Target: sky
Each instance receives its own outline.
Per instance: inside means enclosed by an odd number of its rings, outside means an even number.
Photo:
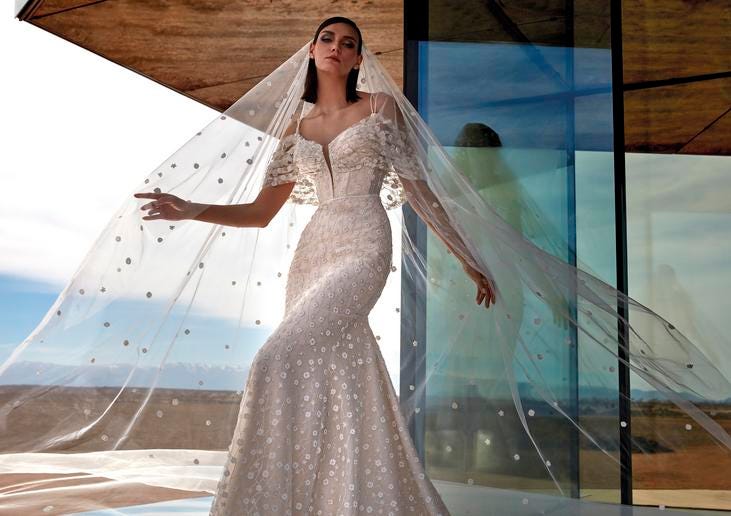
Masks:
[[[13,18],[6,7],[0,18],[0,65],[4,71],[4,79],[0,83],[0,101],[2,154],[0,200],[0,361],[35,328],[78,266],[107,221],[140,179],[216,116],[218,112],[32,25]]]
[[[13,19],[7,11],[0,21],[0,44],[15,51],[0,53],[0,65],[9,79],[0,83],[0,109],[5,123],[0,127],[3,161],[0,171],[0,305],[0,365],[34,331],[75,273],[108,221],[140,182],[210,122],[221,116],[219,112],[30,24]],[[397,344],[381,350],[398,389],[399,348],[397,339],[398,325],[381,322],[392,319],[397,287],[370,316],[374,332],[384,334],[384,339]],[[263,342],[262,331],[248,331],[251,338]],[[25,353],[26,361],[38,356]],[[222,334],[211,338],[223,342]]]

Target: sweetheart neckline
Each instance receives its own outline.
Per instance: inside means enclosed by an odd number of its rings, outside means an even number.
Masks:
[[[375,115],[379,115],[382,114],[378,111],[371,113],[355,122],[338,133],[331,141],[326,144],[322,144],[316,141],[309,139],[305,137],[298,131],[292,134],[305,142],[317,145],[324,150],[326,147],[329,151],[330,146],[344,134],[353,128],[370,119]]]
[[[293,133],[294,136],[307,143],[309,143],[318,147],[329,176],[331,181],[331,192],[334,198],[334,177],[332,169],[332,164],[330,160],[331,155],[330,148],[333,143],[350,130],[366,122],[376,115],[382,114],[379,110],[375,112],[372,112],[344,129],[339,133],[328,143],[324,145],[304,137],[299,131]]]

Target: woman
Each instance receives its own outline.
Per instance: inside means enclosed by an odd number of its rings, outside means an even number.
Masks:
[[[390,514],[430,514],[446,516],[448,512],[418,460],[379,349],[367,318],[383,289],[391,267],[391,227],[379,195],[386,168],[376,159],[364,170],[356,165],[382,152],[369,133],[384,130],[382,118],[395,114],[392,97],[355,91],[357,71],[362,60],[360,31],[352,20],[338,17],[325,20],[317,29],[310,48],[310,74],[303,99],[314,104],[308,116],[290,123],[267,171],[265,184],[254,203],[222,206],[187,202],[171,194],[139,193],[135,197],[155,199],[140,208],[149,212],[143,219],[190,219],[235,227],[266,227],[290,196],[302,168],[313,167],[308,173],[316,177],[319,207],[301,235],[288,275],[285,318],[260,350],[252,364],[227,465],[210,514],[292,514],[347,514],[385,510]],[[476,302],[488,308],[496,296],[488,279],[465,260],[464,269],[478,286]],[[276,407],[263,400],[289,399]],[[407,191],[414,186],[405,181]]]
[[[455,480],[447,492],[460,513],[531,514],[602,514],[601,506],[587,508],[586,489],[607,487],[639,462],[645,478],[655,479],[651,467],[668,467],[656,454],[673,449],[674,471],[691,471],[681,460],[700,463],[710,448],[715,461],[731,461],[731,436],[713,417],[724,413],[698,401],[723,403],[731,389],[728,376],[673,325],[609,285],[532,244],[476,191],[367,47],[350,19],[326,19],[310,41],[144,178],[144,222],[134,198],[118,210],[43,321],[0,368],[1,464],[5,471],[43,474],[35,488],[22,476],[0,496],[0,505],[37,513],[43,496],[60,512],[78,512],[76,507],[58,508],[57,489],[46,489],[45,479],[57,474],[75,497],[111,505],[81,471],[110,480],[103,484],[124,490],[136,484],[215,495],[213,514],[448,514],[420,464],[406,423],[443,480]],[[427,258],[428,238],[404,211],[401,238],[392,238],[385,211],[406,201],[461,264],[467,275],[441,274]],[[398,335],[380,341],[369,325],[369,311],[380,309],[393,277],[400,280],[401,306],[389,306]],[[394,350],[401,369],[398,400],[381,355]],[[618,367],[626,368],[645,400],[617,391]],[[293,237],[298,238],[286,280],[283,320],[278,321],[279,287]],[[459,279],[479,285],[475,305],[465,306]],[[583,483],[577,500],[579,470],[597,471],[598,485]],[[496,485],[562,495],[542,497],[522,491],[490,491]],[[311,218],[301,217],[300,204],[318,205]],[[258,324],[279,323],[263,339]]]

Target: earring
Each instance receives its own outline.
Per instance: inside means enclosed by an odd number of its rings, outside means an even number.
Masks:
[[[355,66],[354,69],[357,70],[359,69],[359,66]]]

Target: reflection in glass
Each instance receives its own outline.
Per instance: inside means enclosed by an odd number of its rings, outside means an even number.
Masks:
[[[668,319],[723,371],[731,371],[731,353],[721,347],[725,335],[731,334],[731,320],[728,316],[728,293],[731,286],[731,204],[726,193],[731,190],[730,159],[724,156],[628,154],[626,158],[629,279],[630,295]],[[716,443],[699,437],[685,426],[676,424],[678,418],[675,406],[657,403],[646,383],[633,374],[633,393],[638,401],[633,404],[633,433],[651,445],[659,438],[676,443],[681,452],[664,448],[651,455],[635,454],[633,459],[635,500],[639,503],[663,503],[693,507],[731,508],[723,499],[731,489],[731,477],[717,472],[731,470],[731,456],[719,449]],[[731,392],[727,399],[701,408],[727,430],[731,427]],[[688,357],[676,356],[667,359],[684,360]],[[709,457],[713,457],[714,467],[708,467]],[[650,331],[639,326],[640,331]]]
[[[533,46],[530,52],[522,45],[495,43],[420,43],[419,109],[466,177],[498,215],[535,244],[563,261],[575,261],[583,269],[613,283],[615,266],[610,53],[602,49],[572,49]],[[579,437],[575,428],[546,405],[539,395],[526,389],[528,372],[522,368],[539,361],[554,394],[562,400],[565,411],[596,435],[604,436],[603,448],[619,455],[617,364],[581,353],[581,337],[546,322],[553,317],[547,308],[543,313],[520,313],[520,343],[513,343],[512,357],[491,346],[501,336],[493,334],[492,313],[474,303],[475,285],[466,277],[459,262],[430,234],[426,237],[429,276],[449,281],[461,302],[459,306],[437,306],[427,295],[426,324],[428,364],[439,363],[442,374],[428,379],[425,426],[426,461],[431,476],[463,483],[558,494],[514,410],[506,376],[509,367],[518,380],[530,431],[543,446],[553,474],[567,495],[618,502],[619,467],[614,467],[596,446]],[[518,286],[503,285],[502,293],[511,306],[523,307],[524,292]],[[547,64],[561,71],[571,66],[586,72],[571,85],[564,74],[545,73]],[[458,334],[463,347],[452,345],[447,354],[442,345]],[[492,70],[475,79],[475,70]],[[558,351],[554,342],[567,344]]]

